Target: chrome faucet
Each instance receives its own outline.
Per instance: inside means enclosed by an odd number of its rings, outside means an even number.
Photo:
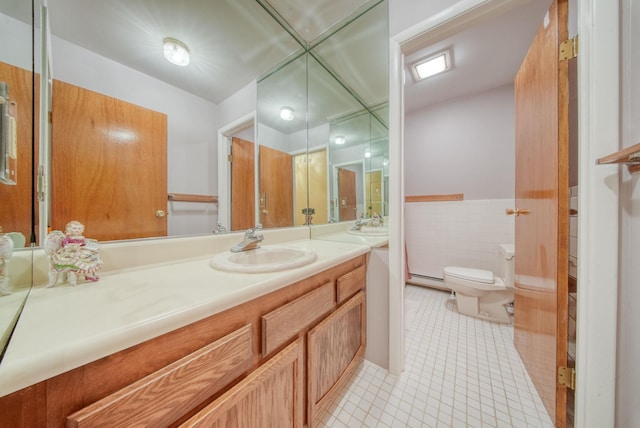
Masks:
[[[225,227],[218,222],[216,226],[216,229],[212,232],[215,234],[223,234],[227,233],[227,231]]]
[[[264,239],[262,234],[256,234],[254,229],[250,228],[245,233],[243,241],[231,247],[230,251],[235,252],[239,252],[259,248],[259,243]]]

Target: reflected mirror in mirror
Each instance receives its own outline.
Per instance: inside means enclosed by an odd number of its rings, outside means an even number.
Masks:
[[[39,55],[31,40],[39,40],[39,31],[32,26],[32,11],[36,22],[40,16],[40,6],[39,2],[21,1],[0,4],[0,37],[3,41],[3,47],[0,51],[0,155],[2,159],[0,178],[0,357],[4,355],[4,350],[13,330],[32,284],[32,252],[29,247],[36,215],[33,210],[33,195],[34,175],[32,166],[34,161],[34,148],[37,143],[38,115],[37,91],[38,75],[34,70],[39,64],[31,60]]]

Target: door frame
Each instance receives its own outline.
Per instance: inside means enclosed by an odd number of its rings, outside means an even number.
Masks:
[[[580,292],[577,301],[577,340],[575,424],[586,428],[615,425],[615,398],[619,229],[618,224],[619,166],[595,166],[597,158],[619,150],[619,85],[619,62],[617,46],[619,42],[618,4],[609,0],[575,0],[570,3],[577,8],[580,53],[578,57],[579,127],[579,176],[580,196],[578,209],[580,213],[579,227],[578,272]],[[390,223],[389,246],[389,371],[398,376],[404,369],[404,277],[405,255],[403,250],[405,239],[404,214],[404,122],[403,63],[404,55],[426,40],[465,26],[475,19],[517,4],[523,0],[462,0],[390,38],[389,108],[390,162],[390,216],[398,220]]]
[[[218,165],[217,169],[218,179],[218,217],[217,222],[230,231],[230,212],[231,208],[229,203],[231,194],[231,170],[229,166],[228,157],[230,153],[231,139],[235,134],[252,126],[254,127],[254,142],[257,142],[257,133],[256,112],[253,111],[241,117],[218,129],[217,135],[218,147]],[[254,174],[255,185],[258,186],[258,174]],[[257,215],[257,207],[255,215]]]

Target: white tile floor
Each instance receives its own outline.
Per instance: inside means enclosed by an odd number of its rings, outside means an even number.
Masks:
[[[550,419],[513,345],[513,327],[464,316],[457,313],[449,293],[415,286],[408,286],[405,293],[406,331],[406,370],[398,377],[392,376],[384,369],[365,361],[351,384],[345,387],[330,410],[321,417],[320,427],[340,428],[375,427],[523,427],[553,427]]]

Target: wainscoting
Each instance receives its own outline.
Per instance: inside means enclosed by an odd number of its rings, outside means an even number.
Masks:
[[[505,210],[514,206],[514,199],[497,199],[495,200],[475,200],[432,202],[409,202],[405,204],[405,220],[409,270],[414,275],[443,278],[443,267],[454,265],[485,269],[499,273],[499,265],[498,244],[514,243],[514,217],[505,215]]]

